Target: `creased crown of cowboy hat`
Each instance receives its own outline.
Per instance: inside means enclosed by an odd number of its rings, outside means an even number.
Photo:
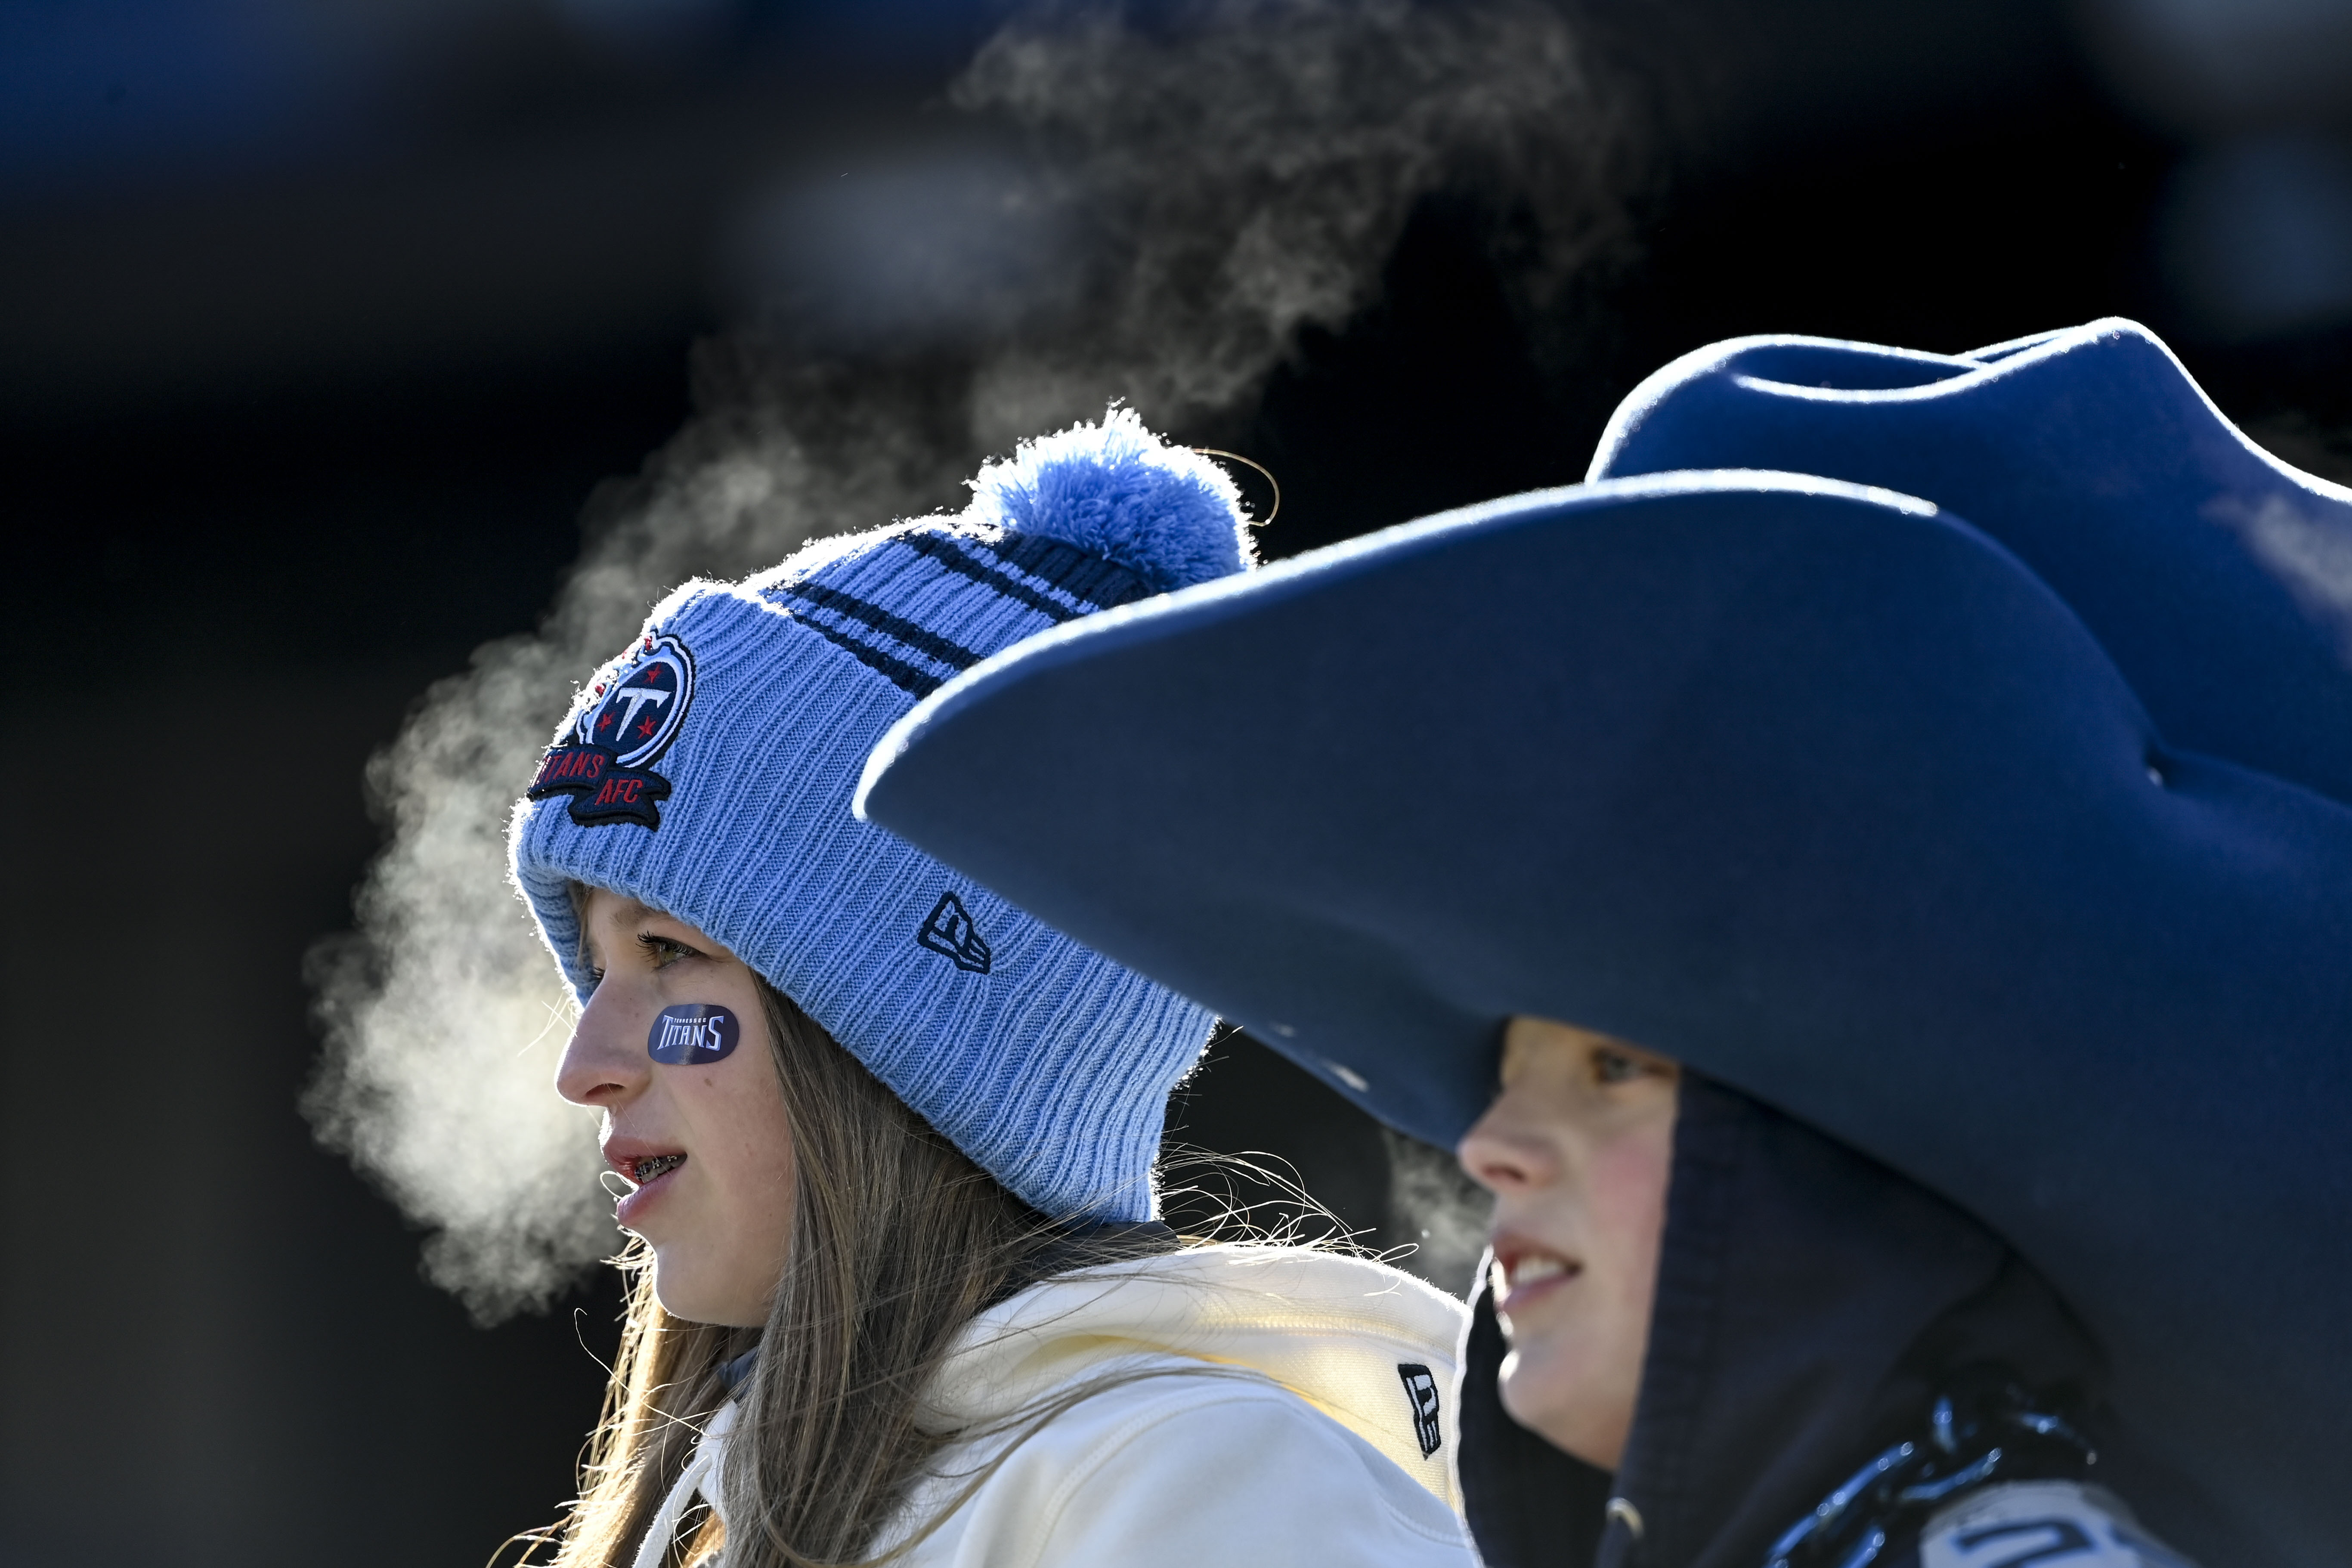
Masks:
[[[2083,614],[2015,549],[1928,500],[1812,476],[1717,470],[1587,483],[1441,516],[1046,634],[979,666],[907,715],[868,763],[858,808],[1050,922],[1238,1021],[1386,1121],[1436,1142],[1453,1142],[1491,1097],[1500,1020],[1519,1012],[1559,1017],[1658,1048],[1864,1151],[1975,1212],[2053,1280],[2103,1345],[2126,1445],[2102,1467],[2163,1535],[2210,1563],[2295,1568],[2352,1564],[2352,807],[2326,787],[2325,748],[2294,749],[2293,716],[2229,731],[2227,696],[2149,698],[2123,658],[2132,604]],[[2345,493],[2270,463],[2182,469],[2178,422],[2143,431],[2150,468],[2196,490],[2137,510],[2147,531],[2203,530],[2252,550],[2231,510],[2281,499],[2316,528],[2352,523]],[[2256,650],[2328,634],[2268,571],[2148,583],[2139,602]],[[2021,430],[2011,488],[1987,479],[1974,503],[2011,500],[2053,541],[2095,509],[2067,489],[2063,449]],[[2204,560],[2189,544],[2140,541],[2117,526],[2100,535],[2125,574]],[[2352,671],[2305,659],[2294,678],[2313,711],[2341,711]],[[2074,470],[2095,484],[2135,473],[2121,425],[2108,465]]]
[[[2222,416],[2162,342],[2138,324],[2113,318],[1952,356],[1803,337],[1749,337],[1705,347],[1670,363],[1636,386],[1612,418],[1587,477],[1596,479],[1672,470],[1759,468],[1816,474],[1927,497],[2005,544],[2071,605],[2122,668],[2172,743],[2255,766],[2352,803],[2352,492],[2297,471],[2255,447]]]

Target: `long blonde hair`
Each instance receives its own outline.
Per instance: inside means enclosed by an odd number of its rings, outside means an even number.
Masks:
[[[663,1561],[688,1565],[709,1562],[724,1544],[728,1568],[814,1568],[859,1562],[898,1510],[914,1476],[948,1438],[918,1425],[918,1402],[965,1322],[1017,1285],[1062,1228],[1023,1202],[921,1121],[786,996],[761,980],[761,994],[794,1145],[794,1216],[786,1268],[762,1329],[723,1328],[689,1322],[667,1313],[654,1297],[648,1257],[635,1243],[620,1261],[635,1274],[604,1415],[583,1461],[582,1493],[561,1533],[552,1568],[626,1568],[707,1420],[729,1397],[728,1363],[758,1347],[755,1369],[739,1388],[726,1542],[706,1511],[692,1514]]]

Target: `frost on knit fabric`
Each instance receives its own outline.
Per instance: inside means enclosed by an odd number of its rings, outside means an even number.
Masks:
[[[1165,592],[1233,574],[1253,560],[1249,540],[1239,525],[1240,498],[1231,477],[1201,453],[1168,444],[1147,428],[1135,410],[1113,407],[1099,426],[1085,423],[1022,444],[1011,458],[987,465],[971,483],[976,495],[967,517],[1011,532],[1061,541],[1127,567],[1155,591]]]

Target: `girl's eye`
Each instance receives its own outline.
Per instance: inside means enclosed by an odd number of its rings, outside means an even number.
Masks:
[[[1596,1048],[1592,1058],[1593,1071],[1597,1081],[1604,1086],[1629,1081],[1640,1076],[1642,1070],[1640,1063],[1627,1054],[1605,1048]]]
[[[698,955],[695,950],[682,943],[648,932],[640,932],[636,940],[656,970],[665,968],[680,958]]]

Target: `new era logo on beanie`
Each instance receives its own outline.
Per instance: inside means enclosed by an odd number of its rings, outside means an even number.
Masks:
[[[990,972],[992,950],[979,932],[967,909],[952,891],[942,893],[917,935],[919,945],[950,958],[959,968],[983,975]]]
[[[919,698],[1019,639],[1097,611],[1243,569],[1248,552],[1234,486],[1207,458],[1160,441],[1129,411],[1034,442],[980,473],[964,513],[819,542],[780,566],[740,584],[689,583],[657,606],[638,640],[584,689],[517,808],[509,837],[515,876],[559,964],[584,999],[572,886],[606,887],[694,923],[788,994],[931,1125],[1027,1202],[1055,1216],[1140,1220],[1154,1212],[1150,1178],[1168,1091],[1198,1058],[1213,1021],[1203,1010],[1047,928],[894,837],[853,816],[849,805],[871,748]]]

